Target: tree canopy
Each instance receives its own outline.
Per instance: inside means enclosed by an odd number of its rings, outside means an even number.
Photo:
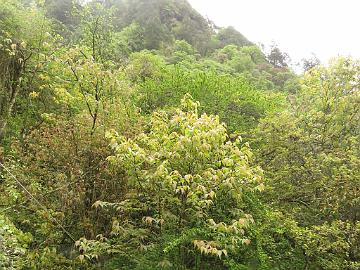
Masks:
[[[232,27],[221,28],[203,17],[184,0],[150,0],[63,1],[1,0],[0,5],[0,269],[166,269],[271,270],[296,269],[319,270],[360,270],[360,61],[339,57],[324,66],[315,57],[304,61],[304,73],[294,74],[287,54],[274,46],[268,54]]]

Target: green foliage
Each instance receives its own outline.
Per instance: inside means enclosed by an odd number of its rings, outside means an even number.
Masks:
[[[105,4],[100,2],[91,2],[85,6],[81,12],[81,20],[80,29],[81,33],[80,38],[80,43],[83,44],[89,48],[91,48],[91,56],[95,62],[104,62],[114,57],[115,48],[114,26],[113,19],[114,9],[106,8]]]
[[[139,239],[138,245],[152,245],[151,249],[164,248],[164,258],[181,262],[182,259],[190,268],[198,254],[222,257],[230,256],[243,244],[249,244],[250,240],[246,238],[245,231],[253,222],[252,217],[243,211],[243,194],[263,189],[261,169],[250,165],[252,154],[247,146],[238,147],[240,141],[228,141],[225,127],[220,122],[217,116],[198,115],[198,104],[186,95],[182,101],[182,108],[170,113],[159,111],[152,115],[148,132],[140,134],[135,139],[128,139],[113,133],[108,135],[115,155],[108,158],[111,163],[125,169],[128,175],[127,181],[129,193],[124,200],[115,204],[119,213],[113,226],[113,233],[123,235],[129,224],[137,224],[139,230],[144,230],[143,240]],[[152,243],[155,233],[159,238]],[[168,243],[168,237],[175,239]],[[130,207],[137,205],[136,209]],[[103,204],[99,202],[94,205]]]
[[[44,3],[44,7],[47,16],[52,18],[64,25],[70,28],[73,28],[77,26],[79,22],[79,19],[76,13],[76,7],[77,9],[80,5],[78,1],[70,0],[56,1],[58,0],[45,0]]]
[[[262,141],[261,148],[261,162],[271,178],[274,187],[273,194],[280,205],[292,208],[286,210],[297,213],[304,221],[309,222],[314,213],[317,213],[316,220],[347,219],[355,221],[359,215],[357,188],[359,184],[359,100],[359,93],[355,90],[358,84],[359,64],[346,59],[341,59],[329,68],[320,67],[305,74],[302,91],[298,99],[293,101],[295,109],[293,113],[285,112],[263,121],[259,128],[258,138]]]
[[[220,115],[221,120],[227,124],[231,132],[237,131],[241,132],[245,132],[255,127],[260,119],[268,113],[276,111],[280,109],[284,101],[284,96],[280,94],[269,92],[258,91],[242,77],[236,77],[228,75],[219,75],[213,72],[205,72],[194,70],[185,70],[176,66],[171,66],[161,72],[161,78],[150,78],[145,80],[140,86],[138,103],[143,112],[150,112],[160,107],[167,107],[176,105],[185,94],[189,93],[202,104],[201,111]]]
[[[281,51],[277,46],[278,45],[273,45],[271,48],[270,52],[267,56],[268,61],[275,67],[279,68],[283,68],[288,66],[289,58],[288,54]]]
[[[34,7],[25,7],[16,1],[5,0],[0,3],[0,89],[0,142],[7,137],[9,120],[15,115],[23,111],[29,116],[27,125],[31,125],[37,122],[37,115],[33,110],[29,94],[38,88],[37,77],[44,72],[44,68],[53,48],[56,38],[50,34],[51,30],[51,26],[48,20]],[[15,121],[10,123],[12,132],[16,134],[23,127],[21,122]],[[19,102],[22,106],[16,106]],[[33,31],[34,27],[38,31]]]
[[[133,53],[130,57],[130,62],[125,71],[126,75],[132,82],[136,82],[138,83],[143,82],[147,79],[156,79],[156,80],[162,76],[163,69],[165,68],[165,63],[161,56],[155,55],[147,50],[143,50],[145,51],[137,52]]]
[[[121,0],[99,1],[63,1],[1,0],[0,9],[0,269],[237,269],[248,270],[259,269],[356,270],[360,268],[360,204],[359,197],[360,175],[360,117],[359,113],[360,63],[355,60],[340,58],[325,66],[318,65],[315,58],[304,62],[307,71],[299,77],[288,67],[288,56],[274,46],[268,56],[233,28],[219,28],[199,15],[185,0]]]
[[[339,221],[335,221],[331,223],[325,223],[321,225],[299,230],[296,239],[298,243],[302,248],[306,256],[306,264],[311,269],[345,269],[354,270],[360,268],[360,263],[359,242],[360,238],[359,221],[355,224]]]
[[[199,55],[193,47],[188,43],[184,40],[176,40],[174,44],[166,50],[165,54],[167,57],[167,62],[170,64],[176,64],[180,63],[182,65],[190,67],[196,62],[197,58]]]
[[[238,46],[248,46],[253,44],[248,40],[240,33],[234,28],[232,27],[226,27],[228,28],[223,28],[219,30],[216,36],[216,37],[219,41],[219,47],[221,48],[231,44]]]
[[[359,94],[357,90],[359,69],[359,63],[348,59],[339,59],[328,67],[318,67],[305,74],[303,81],[303,88],[299,96],[292,100],[293,112],[284,112],[262,120],[256,135],[258,143],[258,153],[259,161],[267,173],[270,187],[267,193],[267,199],[284,212],[294,217],[303,228],[299,229],[295,239],[302,247],[306,255],[306,262],[310,269],[356,269],[359,259],[357,236],[357,226],[359,214],[359,204],[358,189],[360,176],[359,167]]]
[[[31,235],[23,233],[15,227],[7,217],[3,215],[0,215],[0,267],[3,269],[18,269],[24,266],[24,259],[28,246],[31,241]]]
[[[141,50],[144,49],[144,30],[140,25],[136,23],[133,23],[128,26],[122,29],[122,31],[120,32],[115,33],[115,53],[118,54],[122,55],[124,57],[128,57],[132,52],[136,52]]]

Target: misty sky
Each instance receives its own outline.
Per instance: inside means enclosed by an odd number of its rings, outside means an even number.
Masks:
[[[311,56],[311,53],[315,53],[324,63],[333,56],[342,55],[350,55],[354,57],[360,58],[360,0],[189,0],[193,7],[203,15],[215,22],[219,26],[227,26],[232,25],[249,39],[256,43],[263,43],[269,46],[273,41],[277,43],[282,50],[288,52],[294,62],[298,61],[302,58]]]

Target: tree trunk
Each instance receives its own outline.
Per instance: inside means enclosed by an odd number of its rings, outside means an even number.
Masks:
[[[0,119],[0,142],[4,139],[6,126],[7,126],[8,120],[12,112],[15,102],[18,91],[18,87],[16,86],[14,90],[12,92],[11,97],[9,101],[8,105]]]
[[[0,142],[4,139],[5,135],[5,131],[7,126],[8,121],[12,113],[20,87],[21,81],[21,76],[25,66],[25,61],[19,62],[18,59],[13,59],[12,67],[12,72],[9,77],[9,81],[5,86],[5,91],[8,91],[10,95],[8,102],[5,97],[5,99],[2,103],[2,105],[0,117]]]

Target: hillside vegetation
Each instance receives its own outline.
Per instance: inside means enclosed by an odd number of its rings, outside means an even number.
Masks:
[[[349,58],[338,58],[323,66],[313,59],[304,61],[305,72],[297,76],[291,69],[288,55],[275,46],[267,54],[232,27],[223,28],[204,18],[185,0],[97,0],[81,2],[70,0],[0,0],[0,269],[184,269],[283,270],[288,269],[311,270],[360,270],[360,61]]]

